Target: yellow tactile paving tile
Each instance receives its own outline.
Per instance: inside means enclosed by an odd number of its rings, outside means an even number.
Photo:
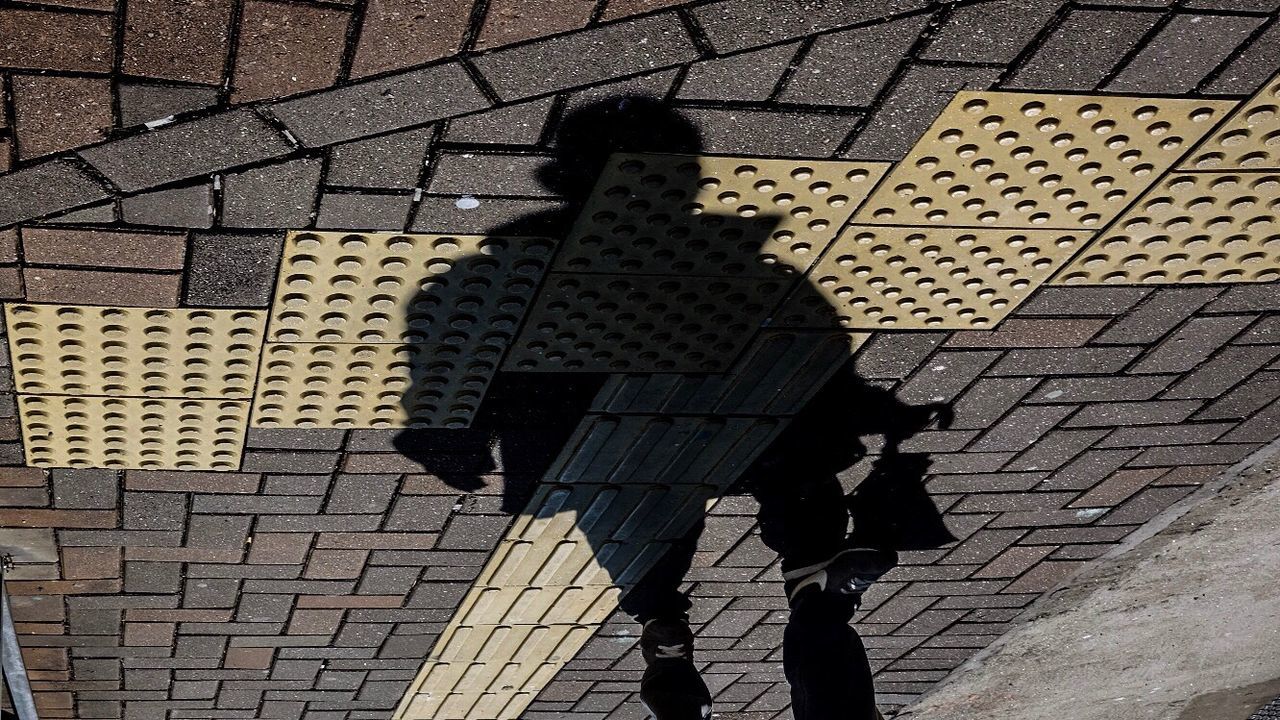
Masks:
[[[599,625],[616,609],[622,590],[616,587],[599,585],[581,586],[558,586],[503,587],[478,585],[472,587],[455,616],[456,621],[464,625],[514,624],[518,625],[561,624]]]
[[[960,92],[853,218],[860,223],[964,227],[1097,229],[1105,225],[1175,163],[1237,104],[1233,101],[1106,96],[1078,96],[991,92]]]
[[[773,326],[860,329],[988,329],[995,326],[1090,240],[1092,233],[1060,230],[963,229],[850,225],[777,312]]]
[[[1180,169],[1189,170],[1280,170],[1280,74],[1270,80],[1262,89],[1238,108],[1215,133],[1206,138]]]
[[[785,294],[790,281],[766,278],[699,277],[550,273],[505,364],[503,369],[527,371],[665,372],[723,372],[753,339],[762,322]]]
[[[1223,172],[1180,172],[1168,176],[1141,198],[1137,204],[1053,279],[1054,284],[1248,282],[1267,282],[1280,279],[1280,173]]]
[[[27,464],[37,467],[208,470],[234,470],[239,467],[249,411],[248,401],[22,395],[18,398]]]
[[[556,260],[555,270],[576,272],[765,277],[803,272],[816,258],[889,167],[889,163],[653,154],[615,154],[609,161]]]
[[[255,427],[430,427],[463,428],[470,424],[505,348],[506,338],[484,335],[465,343],[440,345],[356,344],[340,343],[266,343],[251,424]]]
[[[40,394],[206,398],[246,398],[251,397],[266,320],[265,311],[22,304],[6,304],[5,313],[17,392]]]
[[[466,343],[479,334],[513,333],[550,259],[555,242],[541,238],[506,238],[466,235],[329,232],[293,232],[288,235],[268,329],[270,341],[438,344]]]

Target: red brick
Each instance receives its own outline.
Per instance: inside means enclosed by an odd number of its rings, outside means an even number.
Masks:
[[[49,482],[45,471],[37,468],[21,467],[0,467],[0,487],[39,487],[46,486]]]
[[[297,608],[400,608],[405,599],[400,596],[381,596],[373,595],[351,596],[304,595],[298,597]]]
[[[332,85],[338,75],[350,14],[340,10],[258,0],[249,0],[244,6],[241,18],[240,36],[232,87],[232,101],[239,102],[286,96]]]
[[[0,262],[5,263],[13,263],[18,261],[18,233],[17,228],[8,228],[10,229],[0,231]],[[0,110],[0,120],[3,120],[3,110]],[[4,126],[1,121],[0,126]]]
[[[0,299],[15,300],[25,299],[25,289],[21,270],[14,266],[0,267]]]
[[[183,270],[186,251],[186,236],[178,234],[140,233],[125,233],[94,230],[25,228],[21,233],[25,262],[35,264],[82,265],[93,267],[165,270]]]
[[[24,68],[71,71],[109,72],[112,68],[113,54],[113,18],[109,15],[101,15],[14,9],[1,9],[0,14],[0,66],[7,68]]]
[[[145,623],[131,622],[125,624],[124,641],[125,646],[137,646],[170,647],[173,642],[175,625],[171,623]]]
[[[584,27],[589,19],[596,4],[594,0],[494,0],[489,6],[477,42],[477,48],[494,47]]]
[[[266,669],[271,667],[274,652],[274,648],[266,647],[232,647],[227,650],[223,664],[223,667],[230,669]]]
[[[120,559],[120,547],[63,547],[62,552],[63,578],[69,580],[119,578],[121,574]]]
[[[133,0],[127,4],[124,32],[123,69],[127,74],[209,84],[221,84],[228,47],[228,33],[233,5],[232,0]]]
[[[248,563],[253,564],[275,564],[298,565],[304,562],[311,543],[312,535],[304,533],[257,533],[252,538]]]
[[[1218,475],[1229,466],[1225,465],[1219,466],[1208,465],[1204,466],[1191,466],[1177,467],[1170,470],[1151,484],[1161,486],[1184,485],[1200,485]]]
[[[336,632],[345,611],[341,609],[325,609],[323,610],[298,610],[293,613],[287,632],[291,635],[330,635]]]
[[[1121,470],[1115,473],[1081,497],[1070,503],[1068,507],[1109,507],[1121,503],[1165,473],[1163,468],[1149,468],[1151,469]]]
[[[606,21],[630,16],[663,8],[687,3],[690,0],[609,0],[602,17]]]
[[[99,594],[114,594],[120,592],[122,583],[117,579],[99,579],[95,580],[71,581],[42,580],[22,581],[12,581],[7,584],[9,591],[14,595],[76,595]]]
[[[83,510],[7,509],[0,509],[0,527],[41,527],[64,528],[115,528],[118,524],[117,514],[113,511]]]
[[[177,307],[182,276],[175,274],[148,274],[26,267],[22,270],[26,289],[26,298],[33,302],[153,307]]]
[[[23,660],[29,670],[65,670],[69,668],[68,661],[68,653],[66,648],[22,647]]]
[[[28,159],[95,142],[105,137],[113,122],[110,83],[108,79],[49,76],[15,76],[12,83],[16,120],[16,131],[20,158]]]
[[[436,0],[425,4],[417,0],[369,0],[365,13],[357,50],[351,72],[353,77],[361,77],[417,65],[451,55],[458,50],[469,24],[473,0]]]

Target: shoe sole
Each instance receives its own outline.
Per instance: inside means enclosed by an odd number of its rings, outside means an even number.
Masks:
[[[789,580],[803,578],[788,595],[793,598],[803,588],[815,583],[825,590],[849,595],[860,594],[896,565],[897,557],[895,552],[868,548],[853,548],[841,552],[825,562],[792,571],[784,575],[784,579]]]

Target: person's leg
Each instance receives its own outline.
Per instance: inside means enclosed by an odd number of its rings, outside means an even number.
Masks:
[[[874,720],[878,719],[871,671],[864,647],[850,621],[858,605],[858,598],[822,590],[813,586],[800,591],[792,603],[790,618],[784,634],[784,671],[790,686],[795,720]]]

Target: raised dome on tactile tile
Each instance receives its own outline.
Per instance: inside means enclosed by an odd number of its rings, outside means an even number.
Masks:
[[[1107,96],[1061,96],[995,92],[960,92],[854,217],[860,223],[978,227],[1087,229],[1103,227],[1199,141],[1236,103],[1227,101]]]
[[[268,331],[268,340],[290,342],[432,343],[449,342],[482,329],[503,329],[513,332],[551,257],[554,242],[543,238],[504,238],[483,236],[329,232],[294,232],[288,237]]]
[[[579,272],[712,275],[764,277],[802,272],[810,266],[888,168],[888,163],[652,154],[614,154],[610,160],[556,260],[555,270]]]
[[[11,304],[4,307],[17,389],[19,393],[47,394],[207,398],[249,398],[252,394],[258,357],[262,345],[266,316],[264,311]]]
[[[1084,251],[1053,280],[1054,284],[1250,282],[1280,281],[1280,173],[1220,172],[1191,172],[1172,174],[1143,196],[1113,227],[1089,244]]]
[[[847,228],[780,309],[773,324],[777,326],[864,329],[991,329],[1084,245],[1088,234],[1063,230],[961,229],[854,225]]]
[[[1182,167],[1187,170],[1271,170],[1280,169],[1280,75],[1270,81],[1254,96],[1240,105],[1216,132],[1204,140]]]
[[[167,399],[126,397],[82,397],[19,395],[19,406],[27,463],[36,467],[205,470],[234,470],[239,468],[249,408],[248,401]]]

